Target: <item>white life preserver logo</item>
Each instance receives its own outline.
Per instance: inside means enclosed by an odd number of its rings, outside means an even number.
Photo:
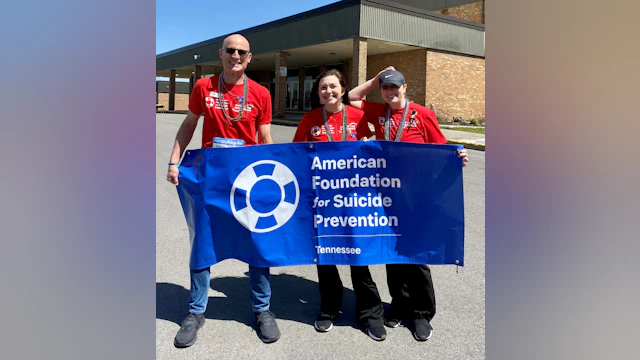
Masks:
[[[288,167],[276,161],[268,160],[262,160],[253,163],[246,167],[235,179],[230,194],[230,201],[231,209],[236,220],[250,231],[258,233],[270,232],[284,225],[294,215],[299,199],[299,188],[296,177]]]

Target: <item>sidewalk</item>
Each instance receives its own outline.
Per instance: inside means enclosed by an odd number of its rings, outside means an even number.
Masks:
[[[441,130],[450,144],[459,144],[464,145],[465,148],[484,151],[485,149],[485,134],[480,134],[463,131],[455,130],[456,126],[442,125]],[[285,113],[285,118],[276,118],[274,114],[272,118],[273,124],[293,126],[297,126],[304,113]]]
[[[442,131],[449,143],[458,144],[464,145],[465,148],[484,151],[485,149],[485,138],[486,134],[481,134],[468,132],[464,131],[454,130],[455,127],[451,127],[444,125],[441,128]]]

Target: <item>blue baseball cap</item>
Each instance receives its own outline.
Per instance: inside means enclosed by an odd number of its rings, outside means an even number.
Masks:
[[[396,85],[400,87],[405,84],[405,79],[403,75],[399,71],[393,70],[389,70],[382,73],[379,78],[379,86],[381,87],[385,84],[392,84]]]

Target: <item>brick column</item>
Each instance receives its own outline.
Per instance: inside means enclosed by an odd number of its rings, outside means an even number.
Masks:
[[[175,110],[175,92],[176,88],[175,84],[176,72],[175,68],[170,71],[169,92],[169,99],[168,110],[172,111]]]
[[[286,74],[283,76],[280,75],[280,67],[287,67],[287,55],[284,51],[280,51],[276,53],[275,72],[275,95],[273,112],[275,113],[275,117],[281,118],[285,118],[286,100],[286,88],[287,78]]]
[[[353,38],[353,56],[352,61],[351,84],[351,89],[363,83],[367,80],[367,39],[363,38]]]

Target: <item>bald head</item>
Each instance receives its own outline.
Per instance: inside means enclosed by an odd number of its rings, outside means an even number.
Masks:
[[[250,50],[250,48],[248,40],[243,36],[239,34],[232,34],[224,39],[222,44],[223,48],[227,48],[230,47],[234,48],[238,47],[246,50]]]

